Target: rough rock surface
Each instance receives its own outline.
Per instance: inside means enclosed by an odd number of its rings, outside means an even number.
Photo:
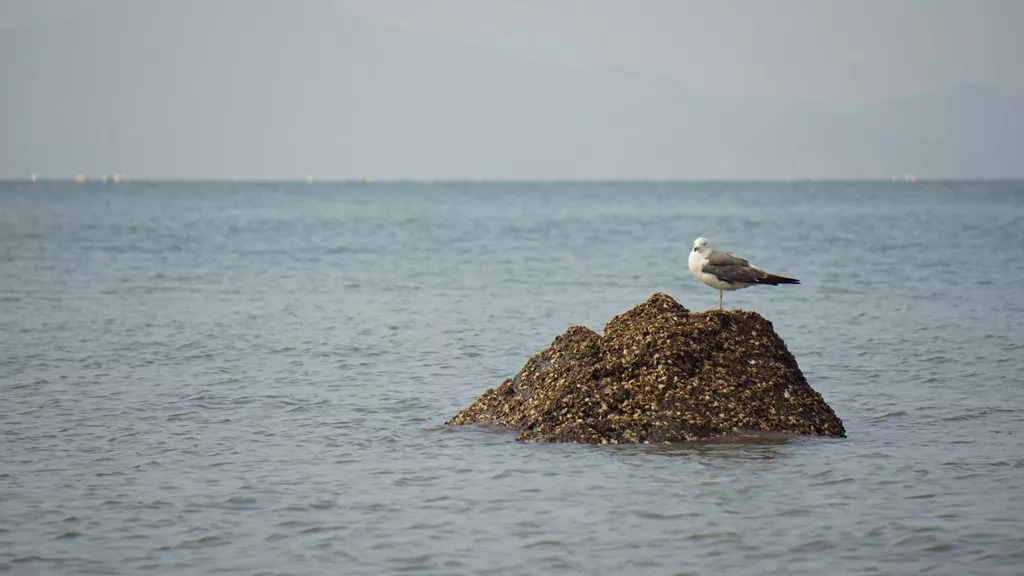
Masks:
[[[690,441],[743,431],[772,431],[845,437],[843,423],[817,392],[810,387],[793,357],[768,320],[751,311],[711,311],[693,314],[665,293],[657,293],[641,304],[615,317],[606,325],[604,337],[585,327],[572,326],[546,349],[531,358],[517,375],[485,393],[445,424],[494,423],[521,431],[516,440],[539,442],[631,443],[657,443]]]

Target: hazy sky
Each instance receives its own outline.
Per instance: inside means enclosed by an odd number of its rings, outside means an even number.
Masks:
[[[561,65],[638,70],[681,80],[694,87],[717,94],[817,100],[839,108],[931,90],[958,83],[992,84],[1024,92],[1024,3],[1014,0],[1001,2],[921,0],[794,1],[752,0],[745,1],[625,0],[567,1],[531,0],[499,2],[456,0],[441,2],[385,2],[366,0],[344,4],[381,27],[420,31]]]
[[[866,177],[912,172],[920,176],[1023,177],[1021,119],[1024,107],[1024,1],[872,1],[496,0],[183,1],[109,0],[0,0],[0,177],[122,173],[141,177],[320,177],[649,178]]]

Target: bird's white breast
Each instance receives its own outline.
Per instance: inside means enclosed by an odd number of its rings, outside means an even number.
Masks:
[[[704,257],[697,251],[691,251],[688,260],[689,271],[696,277],[703,282],[702,278],[703,274],[701,270],[704,261]]]

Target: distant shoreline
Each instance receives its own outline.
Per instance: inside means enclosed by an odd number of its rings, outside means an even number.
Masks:
[[[135,183],[173,184],[192,183],[219,184],[448,184],[502,184],[506,183],[521,184],[622,184],[643,183],[647,184],[768,183],[940,183],[997,183],[1024,182],[1024,176],[999,178],[979,177],[923,177],[907,176],[847,178],[777,178],[734,179],[718,178],[675,179],[637,178],[609,179],[590,179],[496,178],[492,179],[476,178],[356,178],[222,178],[137,178],[123,177],[116,180],[102,177],[63,176],[50,178],[49,177],[0,177],[0,183],[20,183],[29,184],[52,183],[117,185]]]

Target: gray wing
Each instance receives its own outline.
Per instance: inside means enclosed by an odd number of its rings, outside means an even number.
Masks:
[[[744,267],[749,266],[748,260],[733,256],[731,252],[724,252],[712,251],[708,257],[704,267],[711,265],[716,266],[739,266]]]
[[[748,260],[734,256],[730,253],[724,252],[712,252],[702,267],[702,271],[716,276],[719,280],[730,283],[757,284],[795,284],[800,282],[796,279],[770,274],[759,268],[750,264]]]

